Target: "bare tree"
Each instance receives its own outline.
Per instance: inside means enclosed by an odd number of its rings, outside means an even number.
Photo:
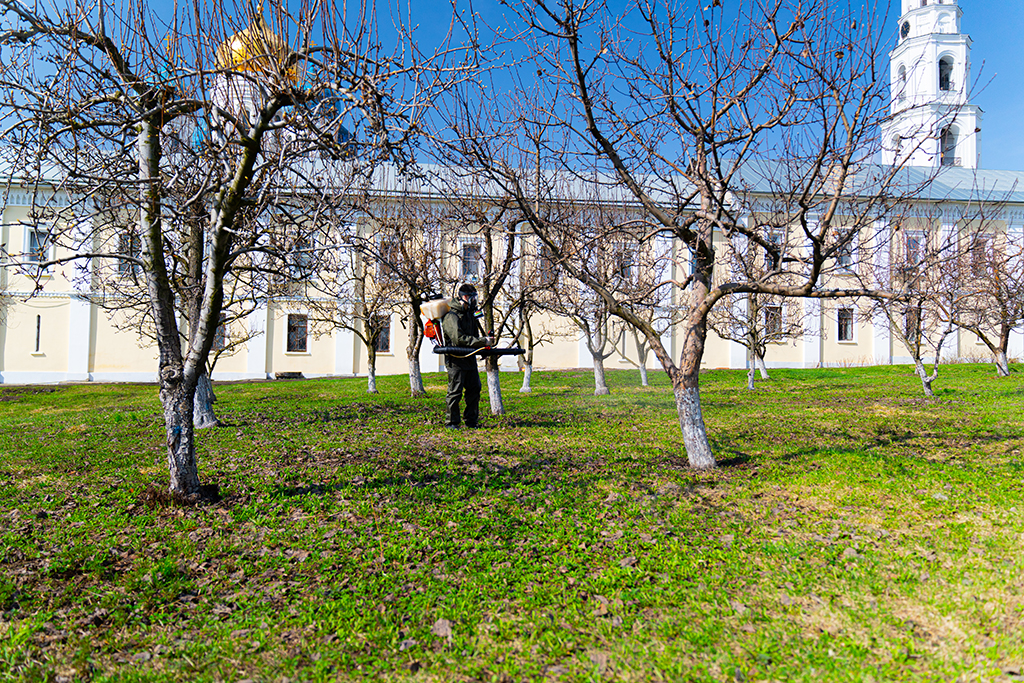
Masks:
[[[746,348],[749,361],[747,388],[753,391],[755,374],[759,372],[762,379],[769,379],[765,359],[770,345],[806,336],[808,332],[805,320],[812,312],[798,302],[787,303],[782,296],[757,292],[750,292],[745,294],[728,295],[711,310],[708,316],[708,328],[722,339],[736,343]],[[788,244],[791,235],[787,225],[776,220],[774,216],[765,216],[755,228],[774,249],[763,249],[750,240],[728,243],[719,278],[729,278],[735,274],[754,279],[764,280],[773,276],[781,280],[786,268],[786,254],[792,251]],[[848,247],[836,256],[841,266],[849,266],[846,260],[852,253]],[[791,275],[788,279],[789,284],[796,284],[800,281]],[[846,236],[842,231],[837,231],[836,236]]]
[[[616,246],[614,275],[618,278],[617,289],[621,292],[632,291],[631,309],[663,338],[674,326],[675,312],[671,299],[672,289],[665,285],[671,274],[670,269],[675,261],[670,240],[655,238],[644,244],[621,243]],[[616,349],[624,360],[638,368],[642,387],[649,386],[648,366],[651,350],[648,340],[638,329],[620,318],[613,326],[615,333],[613,338],[618,340]],[[633,360],[626,347],[627,336],[632,340],[637,359]]]
[[[659,301],[658,293],[666,290],[663,279],[667,274],[663,266],[665,253],[652,257],[651,240],[640,242],[636,240],[634,227],[637,222],[628,209],[602,196],[599,186],[591,186],[583,190],[573,190],[573,200],[564,200],[559,208],[559,228],[557,237],[560,254],[571,254],[575,262],[582,264],[589,276],[640,316],[647,316]],[[563,278],[537,302],[546,311],[570,320],[577,327],[591,356],[594,369],[595,395],[608,395],[604,362],[616,352],[620,335],[607,302],[591,288],[584,286],[573,277]]]
[[[560,283],[557,265],[543,244],[531,239],[533,251],[520,257],[518,278],[513,278],[510,290],[510,308],[517,313],[516,331],[512,336],[525,351],[520,363],[524,374],[520,393],[532,393],[531,379],[537,348],[569,333],[559,325],[558,319],[543,321],[536,319],[546,310],[545,306],[553,300]]]
[[[878,124],[887,113],[885,6],[872,3],[858,8],[829,0],[761,0],[726,6],[717,2],[697,11],[643,0],[621,17],[612,16],[601,1],[568,1],[557,4],[522,2],[513,7],[531,39],[530,71],[539,79],[479,108],[470,89],[440,108],[447,129],[436,138],[449,157],[476,168],[517,202],[532,231],[558,256],[565,272],[598,294],[612,313],[641,330],[672,382],[683,440],[692,468],[714,468],[700,404],[699,371],[706,343],[709,313],[724,296],[754,293],[783,297],[837,297],[872,294],[858,283],[823,286],[823,276],[835,267],[838,229],[875,248],[887,238],[879,221],[929,181],[911,182],[898,167],[873,166],[870,162],[879,147]],[[565,194],[546,190],[531,168],[537,166],[587,182],[616,187],[636,204],[648,227],[635,236],[639,242],[654,232],[676,240],[692,255],[692,270],[673,274],[673,301],[679,308],[679,361],[671,357],[655,329],[628,305],[628,300],[596,278],[582,261],[562,249],[557,218],[535,209],[538,204],[555,206],[566,201]],[[718,248],[739,248],[749,243],[778,257],[780,268],[762,276],[738,271],[715,278]],[[788,230],[788,251],[767,238],[756,217],[767,214]]]
[[[955,328],[954,313],[961,305],[963,293],[959,280],[957,247],[959,240],[955,232],[945,232],[930,218],[909,219],[897,226],[887,256],[876,261],[874,277],[879,288],[889,292],[890,296],[873,298],[874,310],[887,321],[891,335],[896,338],[907,351],[927,397],[934,397],[933,385],[938,377],[943,348]]]
[[[515,311],[510,294],[515,272],[519,264],[521,250],[518,244],[520,217],[514,206],[494,200],[484,194],[470,172],[452,168],[435,176],[436,191],[445,198],[443,221],[448,238],[444,246],[448,252],[444,274],[446,286],[464,282],[472,283],[478,290],[482,332],[497,342],[510,335],[514,322]],[[484,356],[490,410],[492,415],[504,415],[505,411],[501,390],[499,356]]]
[[[359,203],[352,203],[348,196],[335,196],[336,203],[326,214],[332,237],[316,261],[318,273],[304,283],[307,295],[305,299],[313,324],[324,329],[348,331],[358,339],[367,353],[367,393],[377,394],[377,356],[384,348],[391,349],[391,318],[403,309],[404,287],[392,275],[390,270],[376,260],[377,251],[373,246],[372,231],[375,227],[357,222]]]
[[[955,324],[977,336],[992,353],[997,373],[1002,378],[1010,375],[1007,354],[1011,332],[1024,322],[1024,240],[1021,235],[992,229],[992,222],[981,217],[975,228],[967,231],[957,266],[963,295],[961,303],[954,312]]]
[[[94,201],[105,216],[118,216],[92,235],[92,249],[113,255],[78,263],[73,278],[77,289],[86,298],[107,312],[109,321],[115,328],[156,343],[157,335],[141,263],[142,239],[137,230],[139,215],[136,198],[122,194],[101,196],[97,193]],[[204,193],[203,179],[182,177],[166,191],[161,221],[166,240],[175,247],[168,254],[168,281],[178,317],[187,324],[178,330],[183,345],[187,344],[199,324],[207,248],[204,229],[209,207],[188,199]],[[245,324],[249,314],[259,306],[258,293],[264,290],[259,270],[242,265],[243,258],[226,274],[220,316],[204,372],[198,378],[194,404],[194,428],[201,429],[217,426],[219,422],[213,410],[215,398],[210,378],[218,360],[243,348],[255,335]],[[169,135],[165,142],[173,149],[184,143],[179,136]],[[186,213],[179,212],[178,206],[185,207]]]
[[[197,384],[206,370],[223,309],[225,281],[234,265],[279,251],[270,238],[272,224],[263,218],[284,206],[283,195],[316,195],[317,162],[346,156],[339,125],[344,118],[359,119],[360,154],[367,162],[377,151],[395,156],[415,125],[423,92],[399,102],[390,95],[398,79],[415,67],[383,53],[371,11],[356,9],[354,23],[344,8],[330,2],[262,13],[220,3],[197,3],[165,19],[153,15],[144,3],[72,3],[58,10],[0,0],[5,19],[0,37],[6,53],[0,77],[4,106],[3,154],[10,168],[28,183],[54,186],[72,198],[67,208],[50,215],[51,241],[65,244],[74,259],[117,258],[140,268],[159,350],[159,387],[164,416],[171,491],[190,497],[201,494],[194,444],[193,402]],[[194,295],[195,321],[184,336],[179,329],[171,280],[178,246],[167,219],[172,208],[177,215],[197,217],[203,238],[202,283]],[[97,197],[135,197],[135,230],[141,242],[137,256],[93,249],[94,237],[118,230],[119,217],[97,207]],[[199,184],[191,195],[175,193],[186,178]]]
[[[762,379],[769,379],[765,359],[771,344],[777,344],[808,336],[808,329],[803,320],[809,312],[799,304],[787,305],[783,298],[759,293],[751,293],[726,298],[713,309],[708,320],[709,329],[722,339],[737,343],[746,348],[749,360],[747,389],[753,390],[755,373],[759,373]]]
[[[423,303],[440,294],[438,284],[444,282],[444,262],[448,251],[443,208],[424,193],[423,180],[419,175],[399,176],[387,183],[399,185],[390,189],[387,197],[379,201],[371,199],[360,206],[373,227],[358,236],[356,247],[362,254],[365,263],[374,269],[374,286],[393,293],[389,298],[405,312],[400,318],[408,334],[406,350],[409,370],[410,393],[414,396],[425,395],[420,362],[420,354],[424,338],[420,307]]]

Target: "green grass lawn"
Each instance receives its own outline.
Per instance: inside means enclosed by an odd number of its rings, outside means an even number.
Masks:
[[[507,416],[485,417],[483,430],[442,430],[444,377],[427,375],[428,398],[409,399],[407,377],[380,377],[381,394],[367,396],[363,379],[225,384],[216,386],[223,426],[198,436],[201,480],[220,485],[223,501],[192,507],[167,502],[161,417],[154,386],[114,385],[0,388],[0,680],[332,681],[341,679],[449,681],[850,680],[1024,680],[1024,370],[1000,380],[987,364],[942,367],[935,401],[927,401],[909,367],[783,371],[748,393],[743,371],[711,371],[702,375],[704,410],[720,469],[700,475],[688,471],[667,377],[652,372],[653,387],[640,388],[637,372],[610,372],[611,396],[595,397],[590,373],[534,373],[534,394],[518,394],[521,375],[503,375]]]

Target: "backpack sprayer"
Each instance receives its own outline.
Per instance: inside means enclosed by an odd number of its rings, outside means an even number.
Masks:
[[[444,338],[441,321],[451,308],[446,299],[436,299],[422,304],[420,308],[422,314],[426,320],[424,326],[424,335],[432,341],[434,354],[448,355],[457,358],[467,358],[476,355],[483,357],[513,355],[521,355],[525,353],[524,349],[515,347],[503,348],[486,347],[480,348],[449,346]],[[482,316],[482,311],[476,311],[477,318]]]

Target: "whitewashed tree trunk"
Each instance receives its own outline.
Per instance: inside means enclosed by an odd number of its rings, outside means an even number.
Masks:
[[[998,376],[1003,377],[1007,377],[1010,375],[1006,351],[1003,349],[998,349],[995,353],[994,360]]]
[[[505,413],[500,384],[500,373],[497,355],[485,358],[485,366],[491,415],[504,415]]]
[[[596,355],[594,357],[594,367],[595,395],[606,395],[610,394],[610,391],[606,384],[605,376],[604,359]]]
[[[195,429],[204,429],[216,427],[221,424],[213,411],[213,404],[216,400],[211,381],[208,374],[204,372],[198,379],[195,393],[193,419]]]
[[[410,391],[413,396],[420,396],[426,393],[423,383],[419,361],[418,357],[409,358],[409,375]]]
[[[524,374],[522,387],[519,389],[520,393],[532,393],[531,381],[532,373],[532,363],[526,362],[523,369]]]
[[[642,387],[649,387],[649,379],[647,367],[647,362],[650,348],[648,343],[634,326],[632,329],[632,333],[637,351],[638,357],[638,367],[640,372],[641,384]]]
[[[915,371],[921,381],[923,390],[926,396],[933,399],[935,395],[932,386],[938,374],[937,369],[930,376],[924,366],[923,361],[919,358],[915,358]]]
[[[412,396],[422,396],[426,394],[422,378],[419,355],[423,337],[421,327],[417,324],[420,308],[416,305],[409,320],[409,333],[407,351],[410,391]]]
[[[700,403],[699,390],[697,386],[685,386],[674,381],[674,393],[677,407],[677,411],[685,448],[690,466],[694,469],[701,470],[713,469],[716,465],[707,437]]]
[[[367,384],[367,393],[375,394],[379,393],[377,387],[376,370],[375,365],[368,365]]]
[[[751,391],[755,390],[755,375],[756,371],[754,366],[752,365],[748,368],[747,375],[747,389]]]
[[[767,371],[763,356],[755,352],[754,355],[755,366],[758,371],[760,375],[761,379],[766,380],[770,379],[769,375]]]

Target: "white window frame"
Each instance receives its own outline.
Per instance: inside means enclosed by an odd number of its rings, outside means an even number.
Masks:
[[[219,316],[219,321],[217,326],[214,331],[213,340],[211,351],[223,351],[228,345],[230,341],[229,329],[227,322],[227,313],[221,312]]]
[[[628,242],[620,241],[613,244],[613,256],[614,276],[624,282],[632,283],[637,281],[639,276],[637,260],[636,256],[639,250],[639,245],[632,245]],[[625,275],[622,270],[626,270]]]
[[[401,240],[398,236],[382,235],[377,239],[377,250],[378,258],[374,258],[375,277],[376,281],[383,283],[391,283],[396,282],[400,279],[399,274],[401,267]],[[395,269],[386,263],[386,259],[393,255],[395,259]]]
[[[950,93],[955,91],[955,86],[954,75],[956,68],[956,60],[953,54],[945,53],[938,57],[936,63],[938,80],[937,85],[940,95],[944,93]],[[943,82],[943,68],[942,66],[944,61],[948,62],[949,68],[945,83],[946,87],[942,88]]]
[[[285,312],[284,354],[291,356],[311,355],[310,346],[309,323],[309,316],[307,311],[293,310]],[[305,336],[304,343],[305,349],[300,351],[295,351],[289,350],[290,332],[291,322],[292,316],[302,316],[305,320]]]
[[[48,239],[45,243],[45,249],[40,252],[33,251],[30,247],[32,236],[41,234],[49,238],[50,233],[49,224],[27,224],[23,224],[23,248],[22,259],[26,267],[29,268],[34,264],[38,266],[37,264],[54,259],[55,247],[52,241]],[[49,267],[41,269],[41,274],[45,277],[50,277]]]
[[[921,306],[909,306],[903,310],[901,322],[903,335],[909,341],[914,341],[910,333],[910,323],[913,318],[915,330],[915,334],[919,334],[924,335],[922,316],[923,312]]]
[[[928,246],[928,235],[924,231],[916,230],[905,232],[903,243],[904,254],[903,255],[904,265],[908,267],[915,268],[923,264],[927,254]],[[911,239],[918,240],[919,252],[913,262],[910,258],[911,254],[910,247]]]
[[[559,272],[554,252],[548,246],[538,239],[537,244],[537,252],[534,257],[535,259],[537,280],[538,284],[547,287],[553,287],[557,285],[559,278]]]
[[[959,129],[956,125],[951,124],[941,129],[939,134],[938,143],[939,150],[940,166],[961,166],[961,160],[957,155],[960,143]]]
[[[376,355],[381,356],[393,355],[392,333],[393,329],[393,317],[391,313],[376,313],[371,315],[370,322],[372,327],[376,321],[381,320],[385,323],[387,331],[388,347],[385,351],[376,347],[376,342],[375,340]]]
[[[783,270],[786,248],[787,230],[778,226],[773,226],[768,228],[765,234],[765,240],[779,248],[779,253],[777,257],[773,256],[768,250],[765,250],[765,268],[771,272],[777,272]],[[772,261],[777,258],[777,263]]]
[[[777,335],[781,338],[784,327],[785,306],[781,303],[773,304],[765,304],[761,305],[762,321],[765,336],[773,336]],[[778,330],[774,333],[768,329],[768,323],[769,319],[768,315],[769,309],[778,309],[778,315],[777,320]],[[782,338],[769,340],[769,343],[784,343]]]
[[[849,239],[845,246],[841,247],[837,246],[835,257],[836,266],[840,269],[849,272],[853,271],[857,262],[857,233],[852,229],[838,228],[836,234],[837,240],[837,244],[845,239]]]
[[[478,238],[459,238],[458,255],[460,280],[464,282],[474,283],[478,283],[483,275],[484,263],[484,250],[482,240]],[[479,252],[477,263],[477,273],[473,274],[466,273],[466,264],[465,251],[467,246],[476,246]]]
[[[290,250],[286,256],[286,268],[289,278],[296,282],[306,281],[312,278],[315,263],[317,246],[315,234],[308,235],[297,235]]]
[[[836,337],[837,343],[853,345],[857,343],[858,339],[857,328],[857,314],[856,309],[852,306],[843,306],[836,309]],[[842,339],[841,336],[842,324],[841,326],[840,315],[845,311],[849,311],[850,315],[850,339]]]
[[[141,259],[142,253],[142,241],[141,236],[130,230],[125,230],[118,233],[118,254],[124,256]],[[117,267],[119,276],[124,278],[141,276],[142,268],[140,264],[135,263],[122,260],[118,260]]]
[[[979,234],[974,237],[970,249],[970,256],[971,260],[970,269],[971,276],[977,278],[984,277],[988,271],[988,267],[994,246],[994,242],[991,235],[985,234]]]

